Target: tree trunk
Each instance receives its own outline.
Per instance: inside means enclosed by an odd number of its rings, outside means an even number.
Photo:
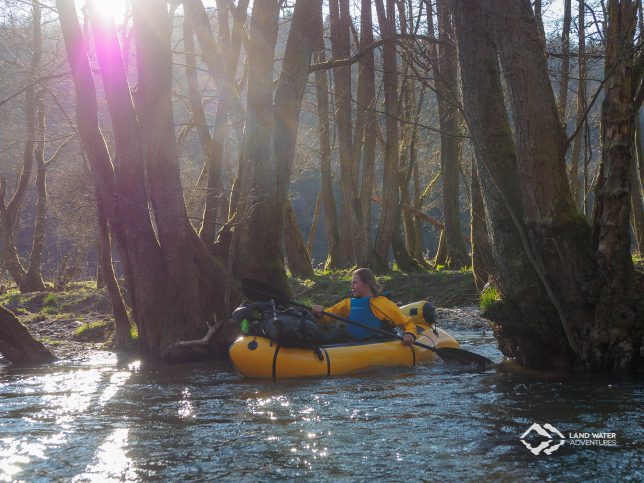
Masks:
[[[545,32],[543,24],[542,9],[542,1],[540,0],[534,0],[534,8],[535,16],[537,23],[538,30],[541,35],[545,40]]]
[[[592,318],[592,310],[587,301],[597,297],[597,266],[590,240],[589,228],[585,219],[580,216],[574,205],[565,171],[565,135],[560,124],[547,70],[544,43],[537,30],[529,3],[525,0],[519,2],[500,0],[495,6],[496,31],[499,39],[500,58],[508,86],[516,129],[519,169],[522,175],[519,179],[525,215],[527,239],[530,240],[535,267],[555,308],[572,349],[579,356],[585,351],[583,339],[587,330],[581,325]]]
[[[202,240],[207,243],[214,243],[216,239],[218,214],[223,207],[224,188],[221,174],[224,156],[228,117],[234,96],[233,87],[228,84],[234,77],[239,59],[240,51],[240,42],[236,41],[239,36],[240,25],[245,19],[248,0],[240,1],[235,11],[235,24],[233,28],[233,39],[230,32],[228,21],[228,7],[223,1],[218,0],[219,43],[225,52],[220,56],[224,60],[223,66],[227,73],[223,76],[227,80],[224,85],[224,91],[220,97],[216,112],[212,135],[207,153],[206,170],[208,174],[206,192],[206,197],[199,235]],[[211,76],[222,69],[215,67],[217,60],[213,53],[218,51],[219,47],[215,41],[210,25],[209,19],[203,3],[199,0],[191,0],[184,3],[186,10],[186,19],[190,19],[195,28],[203,56],[208,65]],[[220,74],[212,79],[216,82],[221,78]]]
[[[284,241],[287,264],[292,275],[301,278],[307,278],[313,276],[312,262],[305,242],[299,228],[290,198],[286,205],[285,228]]]
[[[470,260],[463,239],[460,223],[459,195],[460,175],[459,165],[461,154],[461,147],[459,127],[459,108],[460,102],[456,94],[458,82],[457,77],[457,62],[456,47],[450,38],[454,38],[453,26],[445,0],[437,0],[439,35],[440,40],[438,65],[434,65],[434,71],[438,105],[441,135],[441,164],[443,188],[443,214],[445,227],[443,234],[446,249],[444,253],[438,253],[435,259],[435,264],[444,266],[451,269],[457,269],[470,265]]]
[[[101,206],[97,204],[97,212],[99,236],[99,256],[100,270],[103,282],[106,287],[112,307],[115,321],[115,345],[117,350],[124,350],[129,347],[132,339],[131,334],[131,326],[126,307],[114,271],[112,263],[112,253],[110,236],[107,218]]]
[[[139,330],[139,347],[145,356],[166,361],[187,360],[211,356],[200,351],[170,351],[177,341],[195,339],[203,335],[214,311],[222,315],[230,312],[221,294],[225,293],[226,279],[221,279],[222,268],[198,238],[187,219],[178,174],[177,154],[170,100],[171,70],[168,14],[164,3],[146,0],[135,3],[134,20],[139,87],[137,91],[137,113],[134,108],[113,23],[99,15],[91,15],[94,37],[103,39],[96,47],[108,107],[116,140],[113,165],[98,125],[96,91],[73,1],[59,0],[57,4],[76,91],[77,122],[83,145],[92,169],[97,199],[104,209],[115,238],[123,264],[135,322]],[[144,159],[148,164],[150,198],[158,239],[152,224],[144,180]]]
[[[42,255],[45,233],[46,200],[44,154],[44,139],[45,119],[42,92],[35,93],[34,85],[40,74],[39,69],[42,56],[41,9],[40,2],[32,1],[32,32],[33,49],[25,93],[25,115],[27,140],[25,144],[22,169],[17,187],[10,201],[5,206],[6,184],[4,178],[0,183],[0,225],[2,233],[2,258],[6,268],[22,293],[45,290],[41,272]],[[37,196],[33,243],[27,270],[22,266],[15,243],[15,233],[33,167],[34,159],[37,163],[37,175],[36,184]]]
[[[633,150],[636,156],[632,163],[632,187],[630,192],[631,196],[631,205],[632,209],[631,224],[635,240],[637,250],[641,256],[644,255],[644,186],[642,186],[638,171],[638,164],[642,163],[642,159],[644,152],[642,148],[641,129],[639,121],[639,111],[636,116],[636,122],[634,128],[634,144],[635,146]]]
[[[157,339],[162,350],[178,340],[191,340],[203,335],[214,309],[225,312],[221,295],[217,299],[216,294],[223,292],[224,285],[219,277],[222,269],[199,238],[189,221],[181,187],[178,156],[172,109],[172,65],[170,20],[165,3],[157,0],[139,0],[133,6],[134,32],[137,55],[137,69],[138,87],[136,93],[136,117],[140,123],[143,154],[158,240],[162,253],[163,269],[158,273],[166,275],[162,288],[169,302],[166,314],[160,321],[148,321],[154,343]],[[103,72],[105,63],[100,61],[100,49],[96,49]],[[213,308],[213,299],[220,302]]]
[[[577,126],[584,122],[586,122],[584,118],[586,109],[586,78],[585,31],[585,4],[584,0],[579,0],[578,43],[578,72],[579,82],[578,80],[576,119],[575,126]],[[579,178],[579,163],[584,142],[585,129],[580,129],[574,139],[571,157],[570,180],[572,195],[576,205],[580,208],[585,198],[585,194],[581,192]]]
[[[562,51],[561,64],[561,76],[559,90],[559,97],[558,110],[561,123],[564,127],[566,124],[566,111],[568,94],[570,62],[570,35],[571,13],[571,0],[564,0],[564,15],[561,39],[562,39],[561,46]]]
[[[358,163],[353,157],[352,112],[351,65],[346,67],[333,67],[335,108],[335,122],[337,130],[339,143],[339,154],[342,195],[341,216],[344,225],[340,231],[340,251],[341,259],[337,261],[341,267],[349,267],[355,265],[355,249],[356,231],[360,225],[354,205],[358,192]],[[350,57],[350,19],[349,0],[330,0],[329,7],[332,54],[334,59],[341,59]]]
[[[242,234],[241,247],[244,258],[239,270],[242,276],[252,276],[261,281],[268,282],[285,291],[289,290],[283,265],[282,242],[289,181],[294,157],[300,108],[307,80],[311,57],[318,33],[321,0],[314,0],[296,3],[273,107],[272,100],[272,77],[273,51],[277,35],[278,5],[269,0],[265,3],[256,1],[253,11],[249,65],[252,70],[249,77],[248,116],[250,123],[246,124],[244,154],[253,170],[253,184],[251,193],[256,197],[255,205],[249,214],[249,224]],[[264,158],[262,151],[266,147],[260,142],[268,142],[268,160]]]
[[[476,170],[479,176],[494,265],[495,284],[505,299],[502,313],[498,307],[495,313],[485,314],[499,324],[496,334],[501,350],[508,356],[517,358],[522,364],[532,367],[568,367],[572,357],[565,334],[557,320],[557,313],[549,300],[539,276],[534,268],[524,222],[524,211],[519,182],[519,169],[515,146],[504,102],[495,40],[488,27],[492,21],[492,16],[483,6],[483,2],[459,0],[454,3],[454,17],[459,48],[459,57],[461,65],[465,115],[476,151]]]
[[[632,46],[632,2],[623,2],[619,16],[616,0],[610,3],[606,72],[614,72],[607,82],[603,113],[604,153],[592,236],[587,224],[574,207],[565,175],[565,143],[547,74],[543,44],[528,1],[500,0],[493,3],[457,1],[455,9],[463,75],[464,106],[480,162],[479,170],[496,271],[505,301],[494,316],[500,323],[499,337],[502,350],[532,367],[577,367],[594,370],[635,370],[641,366],[642,320],[644,310],[641,274],[636,278],[628,250],[628,192],[630,176],[630,146],[632,120],[625,108],[632,95],[628,76],[632,53],[625,46]],[[494,23],[505,76],[510,94],[518,144],[515,152],[504,106],[493,40],[485,28]],[[503,225],[504,212],[510,216]]]
[[[31,364],[37,365],[52,362],[57,358],[40,342],[34,339],[24,325],[22,325],[14,314],[3,306],[0,306],[0,353],[12,363],[24,365]]]
[[[601,369],[624,370],[642,367],[644,333],[644,274],[635,271],[630,251],[630,239],[629,230],[631,178],[632,174],[634,126],[633,96],[637,89],[633,85],[634,38],[637,13],[637,2],[629,0],[610,0],[608,6],[608,21],[606,30],[605,85],[605,95],[602,105],[602,157],[596,190],[596,198],[593,214],[593,247],[596,251],[600,276],[604,282],[599,295],[593,322],[584,321],[583,345],[580,356],[587,366]]]
[[[306,240],[306,248],[309,254],[311,254],[313,250],[313,245],[318,228],[320,218],[320,214],[322,199],[322,194],[321,189],[316,197],[316,200],[313,217],[310,230]]]
[[[490,275],[494,272],[494,262],[492,256],[484,206],[484,201],[480,184],[477,166],[481,164],[475,162],[472,168],[472,173],[471,190],[472,194],[471,213],[471,235],[472,257],[472,272],[476,288],[480,291],[490,279]]]
[[[399,185],[398,179],[399,167],[398,110],[398,94],[396,48],[396,44],[393,38],[396,31],[395,1],[387,0],[386,5],[386,13],[382,0],[377,0],[376,4],[381,32],[383,37],[392,39],[384,42],[383,53],[383,75],[386,121],[386,141],[383,165],[382,198],[381,214],[374,245],[374,251],[377,258],[374,262],[380,270],[388,270],[388,257],[396,231],[399,227],[400,212]]]
[[[331,161],[331,152],[328,105],[328,84],[326,71],[318,70],[315,74],[320,151],[320,192],[324,209],[326,238],[328,255],[324,265],[326,269],[341,268],[342,254],[340,250],[340,232],[338,224],[336,204],[333,192]],[[323,35],[320,29],[316,44],[316,50],[318,54],[318,62],[325,61]]]
[[[27,270],[23,281],[21,284],[21,291],[43,291],[46,289],[42,276],[42,263],[43,253],[45,246],[47,203],[46,174],[44,154],[45,132],[45,114],[44,101],[42,98],[43,92],[40,92],[36,101],[36,116],[37,120],[36,137],[36,144],[34,150],[34,156],[37,168],[36,179],[36,189],[37,193],[36,208],[36,217],[34,225],[34,237]]]
[[[374,53],[371,49],[360,59],[358,76],[357,109],[357,117],[354,140],[354,158],[361,167],[361,185],[356,202],[358,214],[359,225],[354,236],[354,246],[357,266],[366,266],[370,265],[371,249],[371,214],[372,198],[375,176],[376,136],[372,135],[377,124],[375,82],[375,60]],[[372,9],[370,0],[361,0],[360,23],[360,48],[364,49],[373,43]]]

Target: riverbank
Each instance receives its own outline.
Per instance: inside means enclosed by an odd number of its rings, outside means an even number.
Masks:
[[[81,359],[98,350],[113,350],[113,316],[108,294],[104,288],[98,289],[93,281],[73,282],[65,292],[40,292],[21,294],[14,288],[9,288],[0,297],[0,303],[15,313],[28,330],[60,359]],[[469,272],[446,272],[407,274],[396,272],[378,277],[385,289],[396,303],[404,304],[420,300],[430,300],[438,309],[439,324],[441,318],[474,327],[486,327],[488,323],[477,314],[478,295]],[[302,303],[330,305],[347,294],[350,284],[350,271],[336,271],[328,273],[317,272],[311,279],[290,278],[291,289],[294,298]]]

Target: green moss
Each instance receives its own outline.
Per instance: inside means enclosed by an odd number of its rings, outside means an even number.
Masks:
[[[468,271],[445,271],[439,273],[435,272],[424,272],[409,274],[393,271],[377,275],[377,279],[387,292],[391,293],[392,298],[395,302],[406,303],[429,299],[437,306],[451,306],[476,303],[478,294],[474,286],[472,274]],[[314,275],[302,280],[294,278],[288,280],[295,300],[311,305],[317,304],[328,306],[350,294],[350,288],[351,274],[355,268],[341,270],[315,270]]]
[[[63,344],[63,341],[49,338],[50,337],[43,337],[39,340],[44,344],[45,344],[49,346],[55,346]]]
[[[492,287],[488,287],[480,294],[480,298],[479,307],[481,312],[484,313],[490,310],[491,308],[499,303],[501,299],[500,294],[496,288]]]
[[[45,306],[41,308],[40,313],[41,314],[51,315],[55,315],[59,314],[59,309],[55,306]]]
[[[635,267],[640,269],[644,269],[644,253],[641,253],[633,252],[632,257],[633,263]]]
[[[54,307],[58,306],[59,302],[59,298],[56,294],[52,293],[48,293],[44,298],[42,302],[43,307]]]
[[[137,341],[139,336],[138,329],[139,328],[135,326],[131,326],[130,331],[130,336],[132,341]]]
[[[73,339],[81,341],[95,341],[93,342],[103,341],[107,338],[108,334],[112,330],[113,324],[106,321],[96,321],[84,324],[75,330]]]

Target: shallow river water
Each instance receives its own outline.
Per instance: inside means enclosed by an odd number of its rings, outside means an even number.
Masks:
[[[226,364],[159,366],[132,361],[118,361],[112,353],[97,352],[90,358],[62,361],[43,368],[0,371],[0,481],[94,481],[152,480],[175,481],[313,479],[321,481],[388,480],[464,480],[530,481],[559,480],[643,481],[644,455],[643,380],[611,375],[568,375],[526,371],[506,362],[484,372],[441,363],[404,370],[385,370],[343,378],[273,382],[243,379]],[[467,327],[447,314],[443,324],[467,348],[502,362],[491,334]],[[541,425],[524,438],[532,451],[520,439],[534,423]],[[539,435],[539,428],[551,436]]]

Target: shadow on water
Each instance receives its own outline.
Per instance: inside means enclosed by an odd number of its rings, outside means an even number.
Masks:
[[[165,366],[118,360],[110,353],[96,353],[93,359],[63,361],[47,367],[0,372],[0,480],[213,480],[268,480],[313,477],[319,480],[347,479],[418,480],[433,479],[529,481],[562,479],[642,480],[642,398],[644,390],[640,380],[623,376],[563,374],[528,371],[506,362],[484,372],[440,363],[406,370],[384,370],[342,378],[269,382],[243,379],[225,363]],[[533,454],[519,439],[533,423],[554,425],[567,441],[552,453]],[[464,347],[501,362],[490,336],[462,327],[448,329],[464,343]],[[575,433],[614,432],[617,446],[573,445]]]

